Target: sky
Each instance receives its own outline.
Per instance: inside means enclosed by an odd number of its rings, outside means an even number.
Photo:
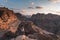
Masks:
[[[14,12],[18,12],[23,14],[24,15],[30,15],[38,13],[43,13],[48,14],[46,13],[51,13],[55,14],[60,15],[60,0],[0,0],[0,7],[6,7],[10,9],[14,10]]]

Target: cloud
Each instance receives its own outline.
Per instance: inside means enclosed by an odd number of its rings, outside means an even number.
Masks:
[[[31,1],[31,5],[34,5],[36,3],[32,2]]]
[[[35,9],[32,7],[27,7],[30,9]]]
[[[28,11],[25,9],[20,10],[21,13],[24,13]]]
[[[56,14],[60,15],[60,11],[55,11]]]
[[[56,13],[60,13],[60,11],[56,11]]]
[[[33,6],[37,3],[33,2],[30,2],[30,4],[28,8],[31,9],[43,9],[43,7],[39,6]]]
[[[4,4],[0,4],[1,8],[2,7],[6,6]]]
[[[24,15],[31,15],[37,12],[35,11],[37,10],[31,9],[20,9],[19,13],[23,14]]]
[[[49,10],[52,12],[56,13],[60,13],[60,11],[54,10]]]
[[[33,7],[35,3],[36,2],[30,2],[29,7],[26,8],[30,9],[34,9],[34,7]]]
[[[43,9],[43,7],[39,6],[34,7],[37,9]]]
[[[55,10],[51,10],[50,11],[54,13],[52,14],[55,14],[60,15],[60,11]]]
[[[7,0],[3,0],[5,2],[9,2]]]
[[[30,9],[43,9],[45,7],[40,6],[37,6],[33,7],[27,7]]]
[[[60,2],[60,0],[47,0],[53,3],[56,3]]]

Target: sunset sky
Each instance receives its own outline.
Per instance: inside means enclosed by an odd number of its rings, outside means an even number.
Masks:
[[[46,13],[44,14],[51,13],[60,15],[60,0],[0,0],[0,6],[1,6],[5,7],[3,6],[10,8],[8,9],[12,9],[16,12],[19,12],[25,15],[30,15],[35,14],[39,12],[40,13]]]

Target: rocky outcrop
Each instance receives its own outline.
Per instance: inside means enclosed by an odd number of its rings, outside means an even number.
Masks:
[[[59,15],[51,14],[52,13],[46,14],[44,14],[40,13],[42,14],[38,13],[33,15],[32,15],[31,19],[34,23],[34,24],[43,29],[47,31],[51,32],[55,34],[60,35],[60,16]]]
[[[17,18],[13,11],[8,9],[9,8],[1,7],[0,8],[0,35],[2,35],[7,31],[15,32],[16,31],[18,26],[20,22]]]

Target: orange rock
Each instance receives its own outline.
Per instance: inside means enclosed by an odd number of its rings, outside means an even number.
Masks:
[[[0,17],[0,23],[4,22],[3,21]]]
[[[4,30],[7,30],[7,29],[10,30],[11,32],[15,32],[16,30],[12,24],[16,25],[16,24],[14,24],[14,22],[18,22],[14,20],[18,20],[14,13],[13,10],[9,10],[8,8],[5,8],[5,7],[0,7],[0,10],[2,15],[0,15],[2,17],[0,18],[0,28]],[[10,29],[8,29],[10,25],[11,26]],[[11,24],[12,23],[12,24]],[[12,26],[13,26],[13,27]]]
[[[1,29],[6,30],[8,29],[8,27],[6,23],[4,25],[3,23],[0,27]]]
[[[10,27],[9,31],[13,32],[14,34],[16,31],[16,29],[14,27]]]

